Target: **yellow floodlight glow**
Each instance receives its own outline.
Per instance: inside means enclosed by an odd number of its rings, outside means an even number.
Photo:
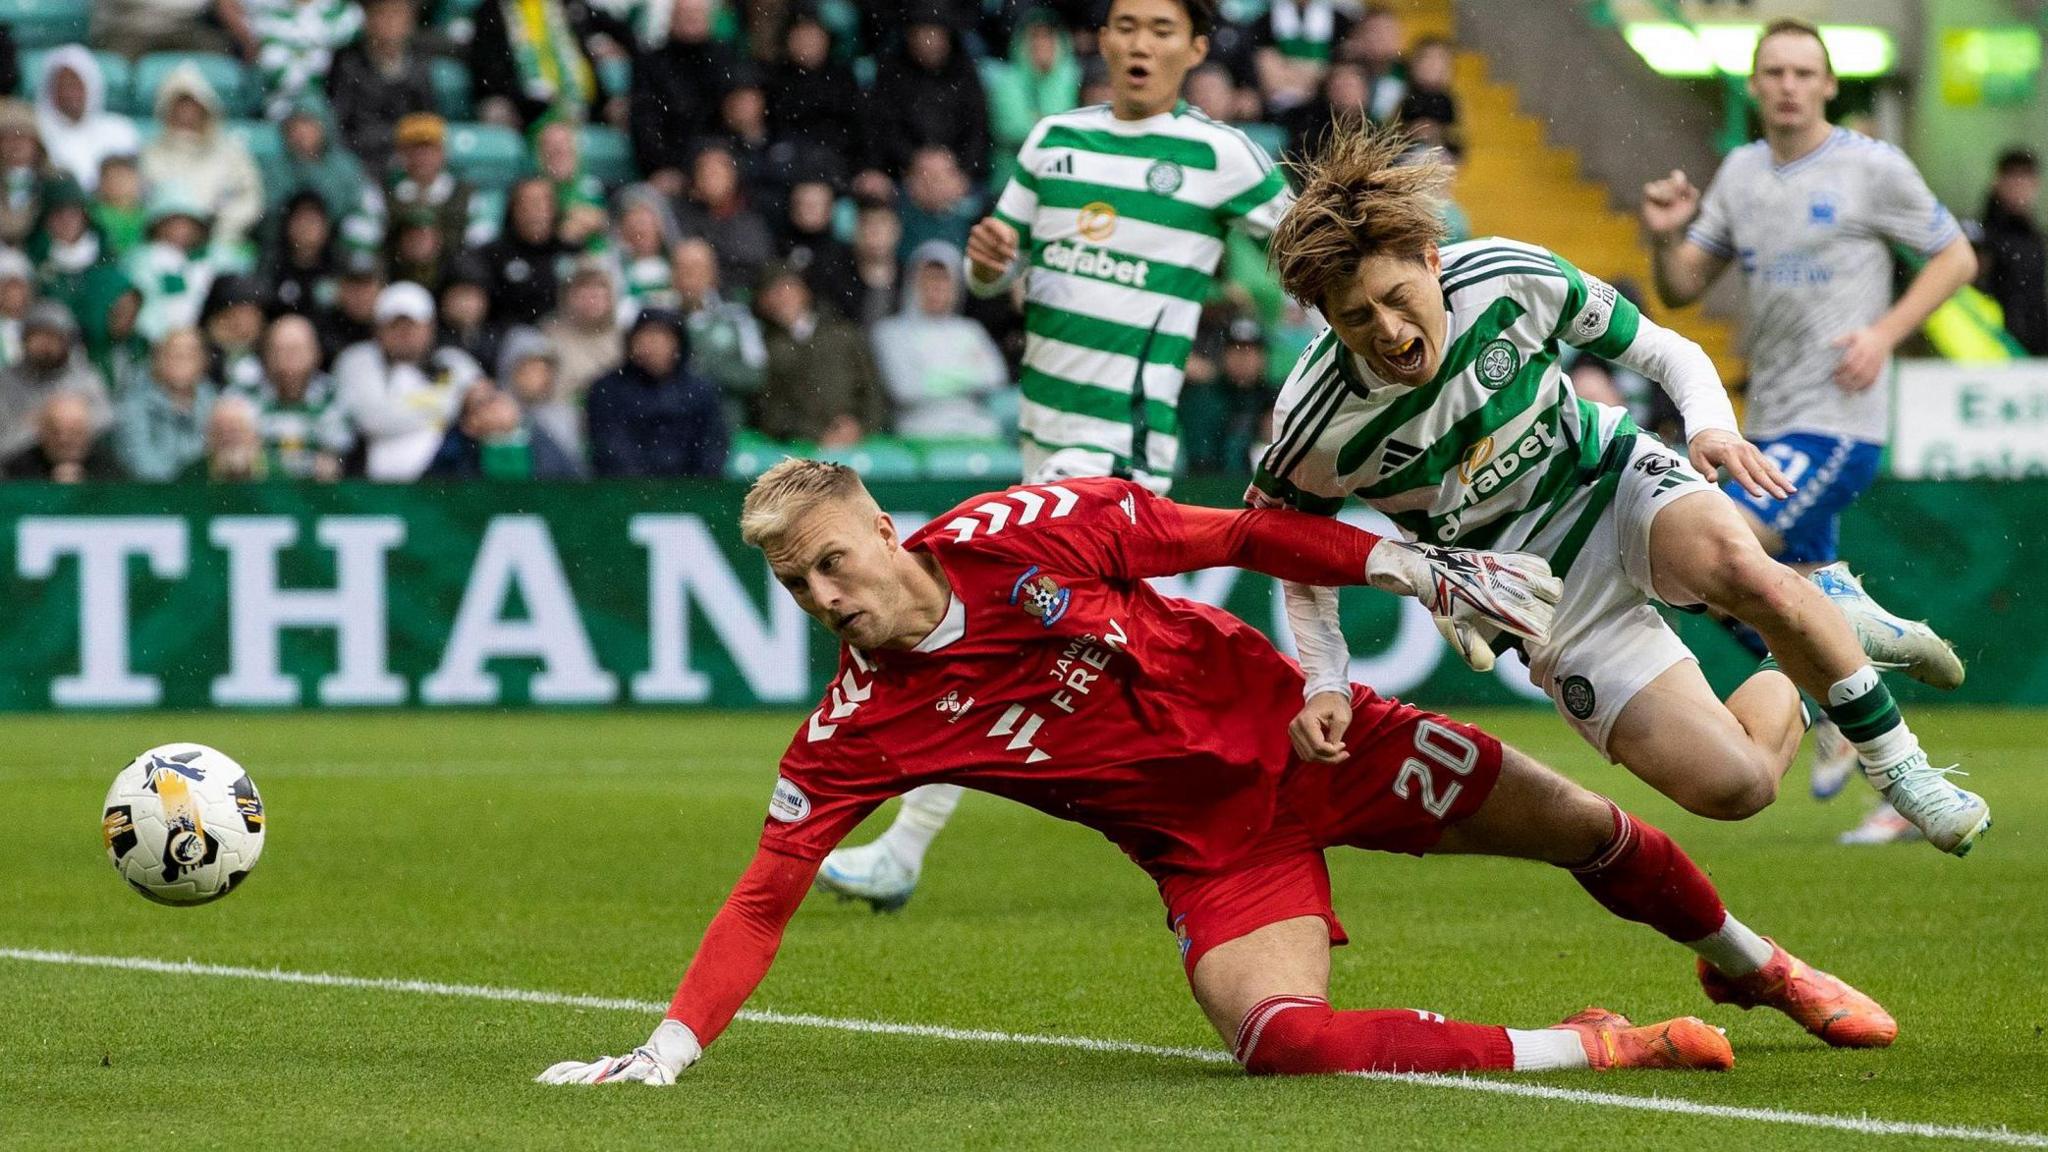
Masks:
[[[1627,24],[1623,33],[1629,45],[1659,74],[1677,77],[1706,77],[1719,73],[1748,76],[1762,24],[1710,24],[1690,28],[1679,23],[1641,22]],[[1887,30],[1870,26],[1824,25],[1819,29],[1839,77],[1864,78],[1886,75],[1893,70],[1897,56],[1895,42]]]

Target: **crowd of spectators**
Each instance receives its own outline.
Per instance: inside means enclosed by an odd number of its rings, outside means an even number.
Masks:
[[[1021,299],[970,300],[962,284],[963,239],[1013,171],[1016,148],[1039,117],[1107,99],[1107,75],[1092,43],[1098,4],[1074,0],[71,0],[92,10],[86,42],[17,53],[0,42],[24,94],[0,103],[0,473],[53,480],[538,478],[722,475],[737,446],[773,442],[829,454],[877,444],[1013,443]],[[1208,61],[1189,78],[1188,101],[1279,152],[1309,147],[1347,109],[1395,119],[1456,155],[1458,121],[1445,42],[1408,43],[1395,14],[1339,0],[1228,0]],[[1313,322],[1273,287],[1255,247],[1227,261],[1191,358],[1181,404],[1185,468],[1242,475],[1263,438],[1276,384]]]

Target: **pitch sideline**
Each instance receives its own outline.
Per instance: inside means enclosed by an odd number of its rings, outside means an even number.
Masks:
[[[1366,1079],[1606,1107],[1844,1131],[1870,1136],[1912,1136],[2048,1149],[2048,1134],[1989,1128],[1938,1125],[1773,1109],[1708,1104],[1670,1097],[1648,1097],[1484,1078],[1430,1074],[1358,1073]],[[104,956],[61,951],[0,947],[0,960],[260,981],[277,983],[606,1010],[662,1013],[668,1006],[661,1002],[410,979],[360,977],[135,957]],[[942,1040],[1025,1045],[1132,1054],[1213,1063],[1232,1063],[1230,1055],[1220,1050],[1163,1046],[1107,1039],[908,1024],[743,1009],[738,1018],[750,1022]]]

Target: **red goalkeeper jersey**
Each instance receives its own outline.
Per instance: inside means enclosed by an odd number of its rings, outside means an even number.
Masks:
[[[942,624],[915,651],[842,649],[839,675],[784,754],[763,837],[763,848],[819,860],[881,802],[919,785],[944,781],[994,793],[1098,830],[1149,871],[1203,871],[1229,865],[1270,826],[1277,780],[1290,759],[1287,724],[1301,707],[1303,676],[1262,634],[1223,610],[1158,594],[1143,577],[1177,571],[1188,544],[1182,508],[1126,481],[1089,479],[1032,487],[977,498],[942,515],[905,542],[938,558],[953,589],[951,606]]]

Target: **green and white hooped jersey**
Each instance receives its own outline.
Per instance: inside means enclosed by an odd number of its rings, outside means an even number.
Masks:
[[[1378,380],[1327,328],[1305,351],[1282,390],[1275,414],[1276,438],[1256,472],[1251,498],[1331,515],[1352,495],[1388,515],[1407,536],[1434,544],[1542,553],[1562,576],[1611,498],[1637,429],[1624,410],[1579,399],[1556,361],[1564,342],[1603,358],[1617,357],[1635,341],[1641,313],[1610,286],[1543,248],[1494,237],[1442,248],[1441,284],[1446,298],[1448,330],[1442,365],[1433,379],[1414,389]]]
[[[1075,448],[1106,454],[1117,468],[1171,477],[1177,460],[1178,402],[1187,357],[1232,224],[1262,239],[1276,226],[1292,198],[1283,177],[1264,151],[1238,130],[1210,119],[1182,102],[1168,113],[1140,121],[1118,120],[1106,104],[1046,117],[1030,133],[1019,152],[1019,166],[993,213],[1018,231],[1026,268],[1026,339],[1020,424],[1023,435],[1047,452]]]

